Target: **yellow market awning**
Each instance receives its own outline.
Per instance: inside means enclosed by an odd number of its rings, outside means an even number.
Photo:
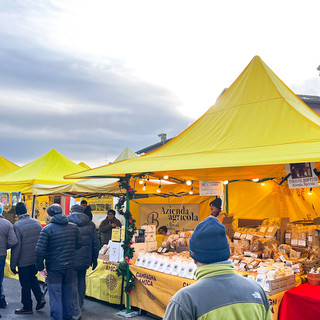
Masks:
[[[286,176],[284,163],[313,162],[320,162],[320,117],[299,99],[273,72],[257,55],[230,87],[205,114],[178,136],[162,147],[149,154],[136,158],[127,160],[68,176],[77,179],[100,177],[122,176],[127,173],[136,174],[147,172],[195,180],[210,180],[281,177]]]
[[[16,192],[20,191],[23,193],[32,193],[32,188],[34,184],[51,184],[55,185],[60,184],[69,184],[73,182],[72,180],[65,180],[63,177],[67,174],[69,174],[83,170],[83,167],[77,165],[54,149],[44,155],[28,164],[0,177],[0,192]]]

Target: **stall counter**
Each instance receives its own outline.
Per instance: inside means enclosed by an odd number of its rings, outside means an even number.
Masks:
[[[135,288],[131,291],[130,298],[130,302],[131,306],[135,306],[151,313],[159,317],[163,317],[168,303],[169,303],[171,297],[180,289],[195,283],[195,280],[173,276],[148,269],[130,265],[130,269],[136,278],[135,283]],[[279,307],[284,294],[284,291],[273,295],[268,295],[272,312],[273,320],[278,320],[278,315]]]

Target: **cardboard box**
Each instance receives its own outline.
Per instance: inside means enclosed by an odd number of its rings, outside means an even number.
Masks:
[[[154,242],[149,242],[145,243],[147,244],[147,251],[149,252],[158,250],[157,249],[157,241],[152,241]]]
[[[284,277],[277,279],[271,280],[267,280],[268,282],[269,287],[268,294],[272,295],[283,291],[286,291],[294,287],[295,287],[295,275],[289,275],[291,276]]]
[[[139,254],[139,252],[147,252],[147,243],[145,242],[143,243],[133,243],[132,247],[134,248],[136,253]]]

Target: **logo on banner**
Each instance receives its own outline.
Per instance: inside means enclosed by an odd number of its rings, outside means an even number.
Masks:
[[[156,225],[156,228],[158,228],[159,224],[158,218],[159,216],[158,212],[152,211],[154,212],[149,213],[147,217],[147,224],[150,225],[148,224],[152,225]]]
[[[106,282],[107,288],[111,291],[113,291],[117,286],[117,281],[115,277],[113,275],[109,274],[108,274],[106,278]]]

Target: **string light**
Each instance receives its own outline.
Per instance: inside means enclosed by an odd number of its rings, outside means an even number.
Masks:
[[[193,186],[192,186],[189,192],[190,195],[194,194],[193,193]]]
[[[312,188],[310,188],[309,192],[308,190],[308,195],[312,195]]]
[[[146,182],[144,182],[144,185],[142,189],[144,192],[146,189]]]
[[[165,180],[169,179],[169,177],[170,176],[166,175],[163,177]]]
[[[188,180],[187,179],[186,184],[190,186],[192,183],[192,181]]]
[[[252,178],[252,181],[257,182],[261,179],[258,178],[254,178],[253,180]]]
[[[226,180],[222,182],[224,183],[222,184],[227,185],[229,182],[229,180]]]
[[[159,179],[160,181],[159,188],[158,186],[157,193],[159,193],[161,192],[161,179]]]
[[[139,184],[143,184],[144,183],[142,179],[140,179],[139,182]]]
[[[265,186],[265,183],[263,182],[262,181],[261,186]]]

